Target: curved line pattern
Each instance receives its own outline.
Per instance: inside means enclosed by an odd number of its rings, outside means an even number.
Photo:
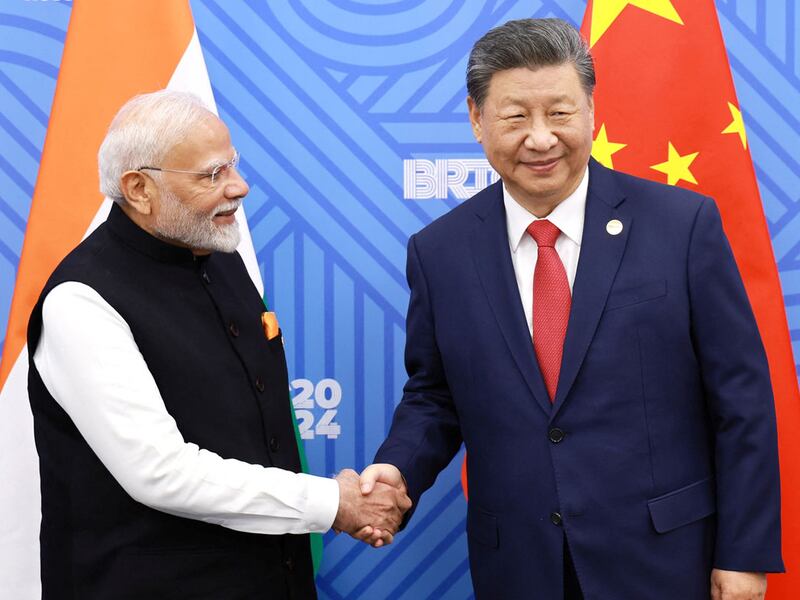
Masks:
[[[49,119],[48,115],[37,106],[32,97],[28,95],[0,69],[0,85],[8,91],[20,105],[24,107],[34,119],[36,119],[41,126],[46,128]],[[2,51],[0,51],[0,64],[2,61]],[[52,77],[54,85],[56,77]]]
[[[34,188],[32,183],[25,178],[12,164],[11,162],[4,157],[0,156],[0,170],[4,171],[15,184],[28,195],[32,197]],[[22,217],[5,205],[0,205],[0,211],[4,213],[21,231],[24,231],[26,224]]]
[[[327,39],[310,35],[304,43],[298,40],[299,32],[291,30],[285,21],[287,16],[295,16],[289,12],[275,13],[276,5],[261,6],[262,13],[257,13],[266,23],[311,64],[317,64],[346,72],[353,68],[358,68],[361,74],[384,74],[389,67],[404,70],[421,68],[449,56],[455,41],[469,35],[479,18],[489,10],[488,4],[480,8],[468,23],[458,23],[458,28],[449,27],[454,31],[447,36],[428,36],[426,44],[400,44],[384,47],[362,47],[353,44],[333,43],[322,45]],[[436,48],[434,52],[423,52],[423,48],[432,43]],[[253,6],[255,0],[246,0],[256,12],[258,7]],[[459,17],[463,21],[467,18],[459,13]],[[474,5],[467,5],[468,9]]]
[[[353,0],[328,0],[329,3],[341,9],[355,14],[372,15],[392,15],[409,11],[425,4],[426,0],[391,0],[384,2],[376,2],[372,1],[360,2]]]
[[[260,146],[269,152],[281,165],[286,172],[292,175],[294,181],[298,184],[326,210],[325,214],[330,217],[356,241],[364,248],[369,251],[373,258],[384,268],[386,273],[402,286],[405,286],[405,279],[402,273],[386,259],[384,254],[366,234],[354,226],[342,213],[337,206],[323,194],[318,193],[316,188],[310,179],[293,164],[285,160],[279,150],[247,119],[222,94],[218,95],[215,91],[218,105],[228,113],[235,117],[238,122],[247,126],[253,137],[258,141]],[[270,102],[266,102],[268,107]]]
[[[4,129],[28,156],[38,163],[41,158],[41,152],[4,114],[0,113],[0,128]]]
[[[0,239],[0,254],[5,260],[11,264],[15,264],[18,262],[19,258],[18,254],[7,245],[4,240]],[[5,205],[5,202],[1,197],[0,199]],[[5,338],[2,340],[5,341]]]
[[[32,56],[13,51],[5,50],[0,50],[0,63],[7,63],[25,67],[40,73],[56,79],[58,74],[58,67]]]
[[[345,389],[347,407],[341,411],[342,438],[309,442],[306,449],[314,471],[329,473],[345,466],[362,466],[389,426],[401,378],[405,291],[402,245],[409,234],[458,203],[455,199],[422,203],[402,200],[402,158],[478,155],[479,146],[444,137],[454,123],[465,122],[463,78],[459,70],[475,38],[506,19],[524,16],[556,16],[578,23],[585,7],[585,0],[494,0],[484,3],[450,0],[437,4],[421,18],[408,19],[426,6],[425,0],[303,0],[297,3],[222,3],[217,0],[191,0],[220,110],[234,131],[244,139],[242,171],[252,186],[246,207],[270,303],[277,297],[292,303],[282,321],[291,329],[290,361],[295,377],[339,377]],[[750,3],[716,0],[751,139],[755,168],[768,210],[773,243],[784,286],[792,339],[800,352],[800,203],[795,187],[800,175],[800,119],[786,107],[800,102],[797,45],[797,8],[793,0]],[[1,24],[29,37],[28,47],[0,43],[0,96],[7,104],[0,115],[0,177],[9,184],[0,197],[0,259],[15,267],[25,224],[22,216],[35,182],[25,165],[39,160],[57,68],[52,55],[64,36],[71,2],[37,2],[4,5]],[[447,471],[426,498],[400,543],[379,554],[331,534],[324,536],[327,557],[318,581],[322,599],[342,599],[379,589],[391,598],[409,597],[408,584],[427,587],[417,597],[462,599],[472,597],[463,537],[464,510],[458,473]],[[0,270],[5,302],[13,288],[13,268]],[[453,558],[443,569],[429,569],[432,558],[443,555]],[[276,134],[290,138],[292,149],[309,158],[299,162]],[[388,132],[409,123],[399,142]],[[342,202],[342,196],[356,199],[355,206]],[[274,171],[263,174],[265,161]],[[382,359],[388,368],[373,368]],[[356,560],[361,569],[347,568]]]
[[[0,24],[5,27],[9,27],[40,34],[45,36],[62,44],[66,34],[66,30],[60,28],[34,19],[13,14],[5,13],[0,13]]]
[[[395,197],[402,193],[398,181],[391,179],[386,172],[388,165],[383,165],[375,161],[341,125],[340,119],[344,116],[354,120],[358,118],[356,113],[349,115],[329,115],[319,98],[314,98],[287,73],[237,24],[225,16],[220,20],[235,33],[240,41],[249,49],[262,65],[269,69],[296,96],[354,155],[359,157],[362,163],[370,168],[371,173],[378,178]],[[222,56],[229,68],[262,104],[272,104],[266,97],[263,91],[243,73],[233,61],[227,59],[222,51],[215,47],[215,57]],[[406,207],[419,219],[420,226],[428,221],[428,216],[417,206]],[[362,196],[365,208],[370,209],[372,202]],[[373,216],[387,224],[378,213],[373,212]],[[287,119],[288,124],[298,132],[297,126]],[[321,153],[321,160],[327,160],[325,153]],[[215,0],[205,0],[208,4],[213,4]],[[204,41],[207,46],[214,42]],[[311,82],[305,82],[308,86]]]
[[[4,338],[7,325],[6,318],[10,303],[33,191],[50,109],[69,12],[56,8],[49,10],[43,7],[33,8],[28,2],[4,4],[0,19],[0,136],[0,171],[4,186],[0,201],[0,258],[4,263],[0,273],[1,299],[0,338]]]
[[[392,34],[358,33],[337,28],[331,23],[323,21],[315,16],[301,1],[291,5],[301,20],[310,27],[331,40],[348,44],[372,47],[393,46],[401,43],[406,44],[416,42],[433,36],[441,31],[452,19],[464,5],[464,0],[450,0],[450,4],[438,15],[430,21],[411,29]],[[369,30],[371,23],[367,21],[360,21],[356,18],[351,23],[359,23],[365,30]],[[392,19],[385,19],[392,23],[397,23],[397,15],[392,15]],[[344,22],[340,26],[349,24]]]

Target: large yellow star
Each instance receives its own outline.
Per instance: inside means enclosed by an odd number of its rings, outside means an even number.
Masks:
[[[594,141],[591,152],[592,156],[599,162],[608,168],[613,169],[612,155],[626,146],[626,144],[609,142],[604,124],[602,124],[597,136]]]
[[[726,134],[737,133],[739,136],[744,149],[747,149],[747,139],[742,114],[740,110],[735,105],[728,101],[728,106],[732,117],[732,121],[721,133]]]
[[[696,152],[682,156],[677,151],[670,141],[668,144],[668,161],[650,166],[650,168],[668,175],[668,184],[674,185],[681,180],[684,180],[697,185],[697,181],[691,172],[689,168],[692,163],[700,152]]]
[[[594,45],[628,5],[634,6],[682,25],[683,21],[672,4],[671,0],[594,0],[592,10],[590,40],[590,47]]]

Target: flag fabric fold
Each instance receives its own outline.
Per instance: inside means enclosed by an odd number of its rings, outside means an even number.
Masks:
[[[0,500],[0,589],[3,597],[28,600],[41,597],[39,550],[40,498],[37,455],[33,438],[33,424],[27,393],[27,365],[26,330],[29,314],[51,272],[63,257],[107,217],[111,202],[100,195],[96,153],[114,114],[132,96],[166,87],[195,93],[215,112],[215,103],[188,1],[163,2],[158,0],[116,0],[112,2],[77,2],[73,5],[51,113],[17,275],[0,370],[0,480],[6,482]],[[257,288],[263,294],[263,285],[243,210],[237,212],[242,238],[239,251]]]
[[[778,273],[748,146],[747,137],[713,0],[589,0],[581,30],[591,47],[598,81],[595,93],[595,138],[592,155],[605,166],[663,183],[682,186],[715,198],[758,324],[769,361],[778,422],[782,485],[783,549],[788,574],[770,578],[768,599],[794,598],[800,586],[800,489],[800,443],[792,433],[800,424],[800,397]]]

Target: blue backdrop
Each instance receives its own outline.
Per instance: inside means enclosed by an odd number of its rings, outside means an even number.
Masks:
[[[408,293],[404,277],[406,238],[459,202],[468,187],[486,176],[481,149],[472,139],[465,108],[464,69],[469,48],[486,30],[511,18],[557,16],[579,25],[585,9],[584,0],[318,0],[272,1],[192,0],[191,4],[218,106],[242,155],[241,171],[252,187],[245,206],[270,305],[277,311],[285,336],[294,400],[312,472],[327,475],[345,467],[364,468],[384,437],[403,384],[404,316]],[[800,336],[800,76],[800,10],[794,0],[716,0],[782,280],[795,354]],[[72,3],[55,0],[0,0],[0,339],[3,335]],[[375,550],[357,544],[345,536],[326,535],[324,561],[318,582],[322,598],[471,598],[466,550],[465,505],[459,482],[460,455],[423,498],[412,524],[389,549]]]

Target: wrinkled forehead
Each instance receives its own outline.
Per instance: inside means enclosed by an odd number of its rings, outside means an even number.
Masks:
[[[577,68],[572,62],[565,62],[556,64],[531,67],[526,66],[500,70],[493,73],[489,81],[487,97],[496,100],[513,98],[519,100],[523,100],[533,94],[547,95],[553,102],[584,97],[591,103],[592,95],[582,84]]]
[[[190,164],[198,170],[211,170],[232,160],[235,153],[227,126],[215,115],[209,113],[202,118],[189,130],[184,138],[173,145],[167,153],[167,157],[171,160],[179,161],[183,164]]]

